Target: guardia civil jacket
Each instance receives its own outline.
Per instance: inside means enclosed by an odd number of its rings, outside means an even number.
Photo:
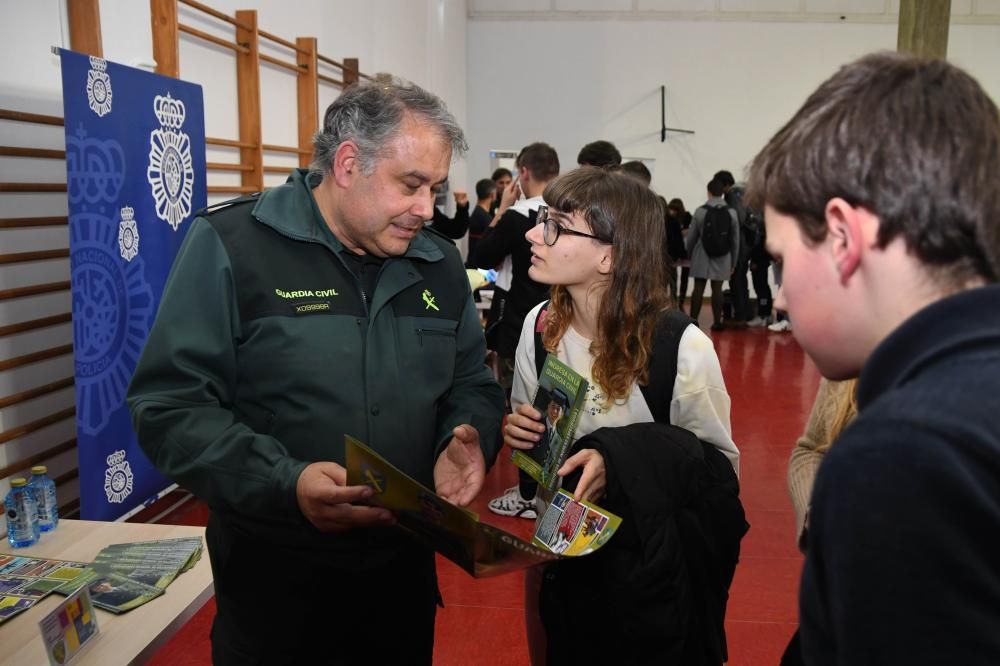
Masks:
[[[129,388],[127,400],[140,445],[161,472],[202,499],[225,524],[270,541],[307,544],[324,542],[336,549],[364,547],[364,535],[321,535],[302,516],[295,497],[298,476],[311,461],[345,462],[343,437],[347,433],[369,444],[399,468],[433,489],[432,466],[455,426],[466,422],[478,429],[488,465],[499,450],[504,394],[484,365],[485,343],[462,262],[454,245],[427,230],[417,234],[404,256],[388,258],[381,267],[373,293],[366,294],[339,254],[343,247],[326,227],[312,196],[305,170],[298,170],[281,186],[195,219],[172,267],[155,323]]]

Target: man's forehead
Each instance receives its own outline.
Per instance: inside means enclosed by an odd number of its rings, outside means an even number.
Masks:
[[[451,161],[451,147],[444,138],[417,134],[410,134],[402,131],[390,141],[383,157],[379,162],[384,164],[398,177],[413,177],[425,182],[438,183],[447,179]]]
[[[402,168],[399,173],[400,177],[406,179],[413,179],[421,181],[423,183],[439,184],[444,183],[447,179],[448,172],[446,169],[443,176],[436,170],[425,170],[418,168]]]

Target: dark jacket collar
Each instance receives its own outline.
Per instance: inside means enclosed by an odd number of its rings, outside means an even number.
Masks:
[[[333,234],[325,233],[322,227],[325,223],[315,203],[312,193],[315,175],[311,179],[308,169],[300,168],[292,171],[286,183],[263,192],[252,213],[255,218],[285,235],[296,239],[321,243],[329,246],[336,252],[340,252],[344,247]],[[434,241],[423,231],[414,237],[407,251],[403,256],[433,262],[443,259],[444,254]]]
[[[971,289],[945,298],[925,307],[905,321],[877,346],[860,374],[857,396],[859,411],[886,392],[903,384],[930,366],[945,363],[959,355],[964,355],[985,349],[994,350],[1000,349],[1000,284]]]

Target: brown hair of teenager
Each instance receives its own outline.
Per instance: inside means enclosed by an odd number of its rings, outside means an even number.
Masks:
[[[516,159],[516,167],[521,168],[527,168],[531,173],[533,179],[544,182],[551,180],[559,174],[560,165],[557,153],[549,144],[542,142],[536,142],[526,146],[521,150]]]
[[[748,204],[762,210],[766,204],[796,220],[806,240],[820,244],[826,236],[825,206],[832,198],[841,197],[853,206],[865,208],[879,217],[878,246],[882,248],[901,235],[909,252],[950,285],[958,288],[972,280],[996,281],[1000,276],[1000,187],[995,186],[1000,167],[1000,112],[973,77],[947,62],[893,53],[876,53],[848,64],[823,83],[756,157],[750,168]]]
[[[634,383],[647,384],[654,329],[662,313],[669,305],[662,255],[664,240],[664,211],[658,197],[647,187],[629,176],[593,167],[582,167],[560,177],[548,185],[543,196],[550,208],[566,214],[578,213],[585,219],[594,235],[612,243],[613,260],[611,272],[601,286],[606,288],[598,310],[596,336],[591,345],[593,379],[607,394],[606,404],[627,399]],[[553,285],[542,339],[546,348],[553,353],[569,326],[573,315],[573,302],[566,287]]]

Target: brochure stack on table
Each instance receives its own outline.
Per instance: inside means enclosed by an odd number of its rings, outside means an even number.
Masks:
[[[92,563],[86,563],[29,557],[0,553],[0,623],[29,608],[52,592],[68,596],[87,585],[94,606],[117,614],[133,609],[163,594],[168,585],[180,574],[194,566],[202,555],[202,541],[200,537],[185,538],[116,544],[110,545],[100,552]]]

